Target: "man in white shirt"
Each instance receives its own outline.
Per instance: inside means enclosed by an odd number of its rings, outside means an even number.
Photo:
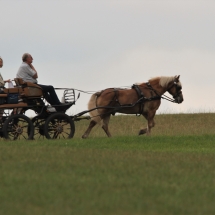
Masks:
[[[20,67],[16,75],[17,78],[21,78],[26,82],[30,82],[34,83],[38,85],[42,88],[45,98],[51,105],[61,105],[61,103],[58,98],[54,88],[52,85],[44,85],[38,84],[37,77],[38,79],[38,74],[36,70],[32,64],[33,60],[32,56],[28,53],[24,53],[22,57],[23,62]]]

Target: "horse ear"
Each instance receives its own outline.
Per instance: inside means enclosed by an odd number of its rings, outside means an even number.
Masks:
[[[180,75],[176,76],[175,77],[175,81],[176,83],[179,82]]]

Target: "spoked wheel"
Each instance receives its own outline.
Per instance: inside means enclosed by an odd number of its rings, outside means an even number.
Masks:
[[[34,128],[33,124],[30,119],[26,116],[21,114],[16,114],[18,115],[12,115],[8,117],[3,126],[3,135],[5,139],[16,140],[26,140],[33,139],[34,133]]]
[[[67,115],[63,113],[55,113],[48,117],[48,118],[45,123],[44,132],[47,139],[65,139],[74,137],[75,129],[74,121]]]
[[[45,121],[44,119],[39,119],[36,117],[35,117],[30,121],[32,121],[34,128],[34,139],[44,139],[45,137],[44,131]]]

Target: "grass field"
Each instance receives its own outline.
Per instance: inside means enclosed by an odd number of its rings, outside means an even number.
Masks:
[[[215,128],[214,130],[215,120],[215,113],[203,113],[201,114],[164,114],[155,116],[155,122],[156,124],[154,128],[152,128],[152,135],[155,136],[159,135],[160,136],[173,136],[178,135],[176,136],[198,135],[211,134],[215,134]],[[146,121],[141,115],[141,117],[129,115],[125,116],[124,114],[119,116],[115,116],[111,117],[109,126],[111,134],[116,137],[117,136],[135,136],[138,134],[140,127],[146,127]],[[87,128],[89,121],[84,120],[76,123],[76,130],[75,137],[81,137],[84,132]],[[98,126],[92,130],[90,137],[106,137],[106,135],[102,129]]]
[[[160,115],[156,116],[156,127],[152,130],[152,137],[140,136],[136,135],[139,129],[145,121],[140,117],[124,116],[116,116],[111,119],[110,128],[114,137],[109,139],[105,137],[102,130],[98,127],[92,133],[89,139],[83,141],[80,137],[88,125],[88,121],[76,122],[76,133],[74,139],[51,141],[46,140],[19,142],[0,141],[0,214],[32,215],[36,214],[53,215],[62,214],[66,215],[75,214],[97,215],[102,214],[125,215],[190,214],[215,214],[215,134],[214,130],[215,114],[206,114],[190,114]]]

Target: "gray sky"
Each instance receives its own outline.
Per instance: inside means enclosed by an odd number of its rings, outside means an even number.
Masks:
[[[34,59],[33,64],[37,70],[39,75],[38,81],[42,84],[51,84],[56,87],[69,87],[83,90],[96,91],[110,87],[130,86],[134,83],[147,81],[150,77],[181,75],[181,79],[185,101],[180,106],[163,100],[158,113],[199,112],[214,112],[214,105],[215,55],[215,1],[181,0],[140,0],[96,0],[0,0],[0,55],[4,60],[4,66],[0,71],[5,79],[14,78],[21,63],[22,54],[26,52],[31,53]],[[87,104],[90,96],[82,94],[76,105],[70,109],[70,113],[76,113],[87,109]]]

